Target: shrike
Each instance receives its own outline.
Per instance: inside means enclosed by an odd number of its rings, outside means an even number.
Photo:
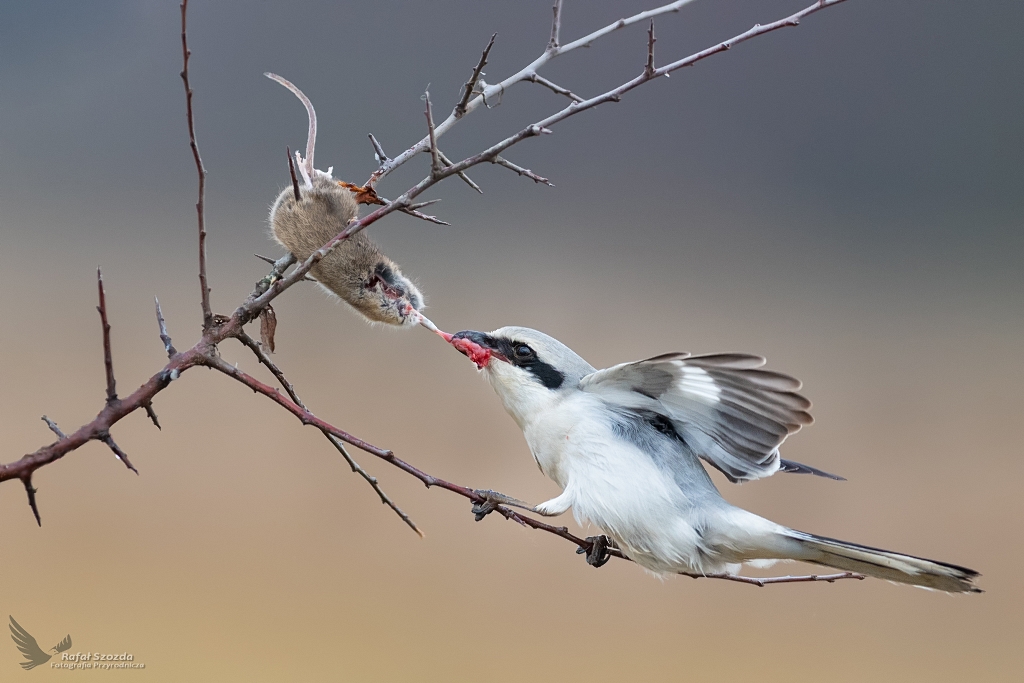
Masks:
[[[726,503],[698,459],[703,459],[735,482],[762,478],[780,471],[806,472],[833,477],[816,469],[779,459],[779,448],[787,436],[811,421],[809,400],[796,393],[801,384],[792,377],[760,368],[766,362],[759,356],[734,354],[696,355],[671,353],[598,371],[561,342],[529,328],[505,327],[490,333],[463,331],[451,336],[450,342],[480,368],[523,433],[540,470],[562,488],[561,495],[529,509],[543,515],[560,515],[571,509],[578,521],[596,524],[631,560],[656,573],[733,573],[741,563],[798,560],[947,592],[979,592],[972,584],[978,572],[960,566],[854,544],[790,529]],[[608,559],[598,548],[587,560],[598,566]],[[518,504],[522,502],[496,493],[493,502]]]

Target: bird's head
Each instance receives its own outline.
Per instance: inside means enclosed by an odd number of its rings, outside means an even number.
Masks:
[[[551,402],[563,391],[577,386],[582,378],[595,371],[593,367],[561,342],[539,331],[522,327],[504,327],[489,333],[465,330],[452,335],[451,344],[470,359],[483,371],[510,414],[522,425]]]

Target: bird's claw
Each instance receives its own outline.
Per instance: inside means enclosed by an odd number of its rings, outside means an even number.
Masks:
[[[609,548],[617,548],[616,543],[604,535],[587,537],[585,540],[591,543],[589,550],[581,545],[576,549],[577,554],[586,554],[587,563],[596,568],[603,566],[610,558]]]
[[[486,516],[497,509],[498,505],[509,505],[526,509],[533,510],[532,506],[520,500],[493,490],[474,490],[474,493],[484,499],[473,504],[472,511],[475,517],[475,521],[480,521]]]
[[[484,500],[473,505],[471,510],[474,515],[475,521],[479,522],[486,516],[492,512],[497,508],[496,504],[489,500]]]

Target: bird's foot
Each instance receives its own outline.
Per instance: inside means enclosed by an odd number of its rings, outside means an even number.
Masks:
[[[499,505],[507,505],[530,510],[534,509],[529,504],[523,501],[492,490],[473,490],[482,500],[473,504],[472,510],[476,521],[480,521],[487,515],[496,510]]]
[[[611,539],[604,535],[587,537],[585,540],[591,543],[590,549],[588,550],[582,546],[576,549],[577,554],[582,554],[586,553],[586,557],[588,564],[596,568],[603,566],[610,558],[609,548],[618,548],[617,544]]]

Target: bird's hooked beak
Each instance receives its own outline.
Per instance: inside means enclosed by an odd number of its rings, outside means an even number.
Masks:
[[[498,352],[495,340],[485,333],[467,330],[453,334],[450,342],[456,349],[465,355],[480,369],[485,368],[493,357],[503,361],[507,361],[504,355]]]

